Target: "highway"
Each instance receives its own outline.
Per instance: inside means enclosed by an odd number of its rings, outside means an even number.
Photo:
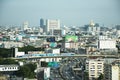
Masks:
[[[63,60],[63,63],[61,64],[63,64],[60,69],[61,76],[65,79],[63,80],[82,80],[82,77],[77,76],[74,72],[72,68],[74,66],[77,64],[77,61],[73,61],[73,59],[69,60],[71,61],[64,62]],[[69,57],[68,59],[70,59]]]
[[[60,58],[73,57],[97,57],[110,58],[119,58],[120,56],[120,55],[78,55],[74,54],[76,55],[72,55],[66,56],[68,55],[64,56],[59,55],[57,56],[39,56],[33,57],[35,56],[31,57],[31,56],[26,57],[22,57],[10,58],[13,59],[17,60],[24,59],[35,59],[48,58]]]

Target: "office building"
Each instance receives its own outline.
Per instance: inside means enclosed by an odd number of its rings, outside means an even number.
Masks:
[[[88,32],[93,34],[101,32],[100,31],[100,29],[99,24],[95,24],[92,20],[88,26]]]
[[[98,49],[99,49],[101,53],[106,54],[117,54],[118,52],[118,50],[116,46],[116,40],[112,39],[100,39],[98,42]]]
[[[60,28],[60,20],[49,20],[49,18],[46,22],[46,32],[52,34],[53,34],[54,29],[55,30],[59,30]]]
[[[40,27],[43,28],[44,26],[44,19],[41,18],[40,21]]]
[[[27,21],[26,20],[23,24],[23,30],[27,30],[29,25]]]
[[[99,49],[116,49],[116,40],[111,40],[107,39],[109,40],[100,40],[98,41],[98,45]]]
[[[53,35],[62,36],[62,30],[58,29],[53,31]]]
[[[43,31],[41,32],[45,32],[45,28],[46,30],[45,26],[46,28],[45,21],[45,20],[41,18],[40,21],[40,27]]]

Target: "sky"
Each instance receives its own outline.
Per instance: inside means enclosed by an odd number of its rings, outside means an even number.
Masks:
[[[24,21],[28,21],[30,26],[39,26],[40,22],[40,18],[47,19],[58,19],[61,21],[61,25],[72,26],[81,26],[87,24],[89,24],[92,19],[95,23],[99,23],[100,25],[104,25],[103,24],[108,26],[113,25],[120,24],[120,0],[0,0],[0,26],[7,26],[11,25],[22,26],[22,25]]]

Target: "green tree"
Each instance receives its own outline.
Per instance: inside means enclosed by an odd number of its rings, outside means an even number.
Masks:
[[[98,80],[103,80],[104,77],[103,74],[100,74],[100,77],[99,75]]]
[[[28,51],[44,51],[44,48],[41,47],[37,48],[33,47],[35,46],[24,46],[26,47],[18,48],[19,51],[25,51],[23,52],[28,53]]]
[[[88,72],[84,72],[84,80],[89,80],[89,76]]]
[[[6,59],[0,58],[0,65],[5,65],[14,64],[18,64],[18,62],[12,59]]]
[[[13,53],[12,50],[13,49],[10,49],[0,48],[0,57],[5,58],[11,57]]]
[[[34,78],[35,76],[34,70],[35,70],[37,66],[35,65],[37,64],[34,64],[30,63],[25,65],[21,67],[20,66],[20,70],[16,72],[16,75],[21,77],[30,78]]]
[[[30,63],[25,65],[30,68],[31,71],[34,71],[37,67],[37,65],[33,63]]]

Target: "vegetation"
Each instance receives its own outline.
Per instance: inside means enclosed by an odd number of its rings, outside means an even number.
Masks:
[[[14,55],[14,51],[12,47],[11,49],[0,48],[0,57],[5,58],[12,57]]]
[[[46,62],[41,62],[41,67],[47,67],[48,65],[48,63]]]
[[[34,70],[36,69],[37,65],[32,63],[28,63],[30,64],[27,64],[23,66],[21,66],[19,71],[16,72],[16,75],[20,77],[29,78],[31,79],[36,77],[35,76]]]
[[[0,48],[0,57],[4,58],[13,57],[14,57],[15,52],[14,48],[8,49],[4,48]],[[22,51],[26,53],[29,51],[44,51],[44,48],[43,47],[37,48],[36,48],[32,46],[24,46],[26,47],[18,48],[19,51]]]
[[[18,64],[18,62],[12,59],[6,59],[0,58],[0,65],[5,65],[14,64]]]
[[[19,51],[24,51],[26,53],[29,51],[44,51],[44,48],[42,47],[36,48],[32,46],[24,46],[26,47],[18,48]]]
[[[100,75],[97,80],[103,80],[104,77],[103,74],[100,74]]]
[[[89,80],[89,76],[88,72],[84,72],[84,80]]]

